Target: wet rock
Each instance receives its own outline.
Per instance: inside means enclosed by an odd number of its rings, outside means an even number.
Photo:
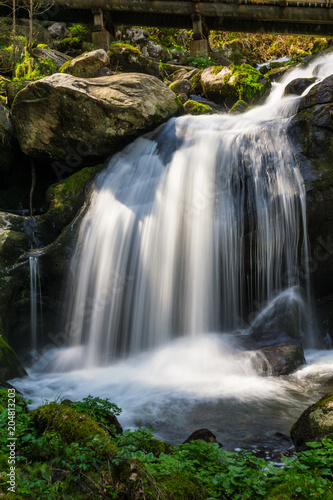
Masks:
[[[333,212],[333,77],[332,75],[310,89],[307,95],[300,99],[297,111],[288,128],[288,133],[299,159],[302,174],[305,182],[306,192],[306,203],[310,258],[307,267],[302,263],[302,271],[310,275],[315,299],[320,307],[320,302],[322,298],[333,294],[333,285],[331,277],[333,273],[333,229],[331,215]],[[333,340],[333,330],[325,328],[325,321],[329,322],[329,318],[321,317],[321,336],[326,338],[327,332]]]
[[[184,442],[183,444],[189,443],[196,440],[202,440],[208,443],[217,443],[220,447],[224,446],[216,440],[216,436],[209,430],[205,428],[203,428],[193,432]]]
[[[333,394],[326,394],[316,403],[307,408],[292,427],[290,434],[295,447],[296,451],[303,451],[307,449],[306,443],[315,441],[319,441],[325,437],[328,438],[333,439]]]
[[[26,375],[26,372],[21,363],[21,362],[16,354],[6,341],[4,336],[4,332],[2,322],[0,318],[0,378],[6,381],[17,377],[22,377]]]
[[[280,81],[291,68],[287,66],[282,67],[274,68],[267,72],[266,75],[269,79],[272,82],[276,82]]]
[[[154,77],[138,74],[124,74],[91,79],[85,79],[59,73],[30,84],[18,93],[13,104],[12,112],[21,148],[27,155],[48,161],[56,160],[67,163],[74,153],[80,157],[80,166],[84,167],[84,161],[88,164],[96,164],[96,159],[104,159],[110,155],[118,148],[142,134],[154,128],[179,112],[181,108],[172,91],[163,83]]]
[[[211,114],[215,114],[219,112],[214,108],[207,104],[193,100],[190,99],[190,100],[185,101],[184,108],[187,114],[196,115]]]
[[[65,73],[70,74],[77,77],[84,78],[91,78],[95,77],[98,71],[102,68],[108,66],[109,62],[109,57],[107,53],[102,49],[98,49],[84,54],[80,56],[65,62],[60,69],[60,73]]]
[[[0,259],[7,265],[11,265],[15,263],[22,253],[29,249],[29,244],[27,236],[23,233],[15,231],[8,229],[0,229]]]
[[[284,94],[285,95],[293,94],[294,95],[302,95],[305,90],[316,81],[316,78],[299,78],[292,81],[285,87]]]
[[[238,100],[230,110],[229,113],[236,114],[241,113],[249,109],[249,105],[244,101],[242,100]]]

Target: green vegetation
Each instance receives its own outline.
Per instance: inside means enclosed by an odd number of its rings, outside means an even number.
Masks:
[[[236,499],[248,500],[252,499],[285,500],[289,499],[333,499],[332,473],[333,469],[333,442],[328,439],[309,445],[310,449],[292,458],[283,457],[284,467],[278,467],[245,451],[239,453],[223,451],[217,443],[207,443],[200,440],[174,447],[155,438],[151,429],[139,429],[111,435],[106,430],[110,416],[115,419],[120,412],[118,407],[106,400],[89,396],[80,402],[72,403],[68,401],[47,403],[30,413],[22,399],[16,396],[16,448],[17,452],[16,475],[16,494],[7,493],[5,498],[58,499],[139,499]],[[1,471],[4,481],[8,470],[7,427],[8,421],[7,390],[0,388],[0,439],[3,446],[3,453],[0,460]]]
[[[190,57],[188,58],[188,62],[193,66],[197,68],[202,69],[211,66],[216,66],[217,64],[211,57],[207,57],[202,56],[198,57]]]
[[[124,43],[115,41],[116,42],[112,42],[110,46],[110,53],[112,53],[121,49],[122,49],[125,51],[135,54],[142,55],[141,51],[135,46],[132,45],[128,43]]]
[[[68,53],[74,53],[74,55],[78,51],[82,50],[83,44],[91,41],[91,28],[85,25],[79,24],[74,24],[68,28],[70,32],[70,36],[61,40],[57,46],[57,50],[61,52]]]
[[[226,78],[226,83],[231,82],[236,89],[239,95],[239,100],[243,100],[251,104],[255,101],[260,100],[265,94],[269,86],[267,81],[267,86],[260,82],[263,78],[262,74],[257,70],[251,66],[246,64],[242,64],[241,66],[232,65],[231,68],[232,72],[232,76]]]
[[[15,70],[15,76],[12,80],[25,80],[32,81],[41,79],[54,73],[58,70],[54,62],[49,58],[37,59],[30,56],[28,51],[16,65]]]

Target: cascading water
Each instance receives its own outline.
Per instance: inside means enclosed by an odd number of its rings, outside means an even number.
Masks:
[[[178,336],[196,336],[209,332],[230,332],[244,325],[254,305],[267,303],[283,290],[299,284],[297,269],[301,253],[306,253],[305,196],[303,181],[285,132],[286,119],[273,119],[276,112],[273,107],[267,119],[261,119],[262,112],[260,108],[242,116],[184,117],[172,120],[154,132],[136,141],[111,161],[108,169],[99,176],[89,210],[82,223],[76,252],[73,261],[75,281],[71,306],[72,342],[77,345],[86,344],[88,365],[97,365],[119,355],[132,354],[161,345]]]
[[[239,350],[234,331],[273,325],[276,308],[287,310],[296,306],[303,317],[311,310],[309,284],[300,282],[298,268],[308,275],[304,183],[284,131],[298,98],[282,96],[285,85],[295,78],[311,77],[314,66],[292,70],[282,84],[276,84],[265,105],[238,116],[183,117],[172,120],[154,132],[137,140],[114,158],[107,169],[99,175],[89,208],[83,220],[71,270],[69,329],[71,346],[47,350],[28,371],[29,377],[13,381],[14,385],[37,404],[57,396],[77,400],[90,394],[111,399],[122,408],[121,421],[124,428],[153,425],[161,438],[173,443],[182,442],[195,428],[208,427],[227,448],[263,446],[276,447],[275,431],[289,433],[291,425],[307,405],[315,401],[322,392],[331,390],[333,352],[306,351],[307,365],[288,377],[261,377],[254,368],[258,358],[255,352]],[[333,73],[333,55],[321,59],[315,75],[322,79]],[[306,318],[303,339],[310,347],[312,330],[310,320]]]

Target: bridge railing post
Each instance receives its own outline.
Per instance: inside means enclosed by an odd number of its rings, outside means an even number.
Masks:
[[[193,13],[191,17],[192,18],[193,32],[193,37],[190,41],[190,55],[193,57],[208,56],[209,50],[208,40],[204,38],[203,34],[202,25],[202,19],[201,14],[197,13]]]
[[[104,28],[104,22],[103,11],[99,8],[93,8],[92,12],[94,16],[94,23],[92,35],[92,42],[96,45],[103,49],[107,52],[109,49],[112,38],[111,34]]]

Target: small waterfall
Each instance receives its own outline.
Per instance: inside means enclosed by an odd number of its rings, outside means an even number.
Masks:
[[[138,139],[111,160],[108,168],[99,175],[88,212],[82,221],[77,247],[72,261],[69,318],[71,344],[87,346],[87,365],[106,364],[110,359],[151,349],[178,337],[196,337],[209,332],[231,332],[249,327],[254,314],[264,308],[282,292],[291,289],[293,294],[305,287],[304,303],[299,295],[299,315],[303,316],[304,344],[310,346],[312,342],[310,286],[308,281],[301,283],[299,270],[302,262],[308,263],[305,194],[304,183],[294,154],[285,132],[297,98],[281,98],[284,85],[277,85],[266,104],[241,115],[186,116],[171,120],[152,133]],[[307,75],[295,69],[295,77]],[[286,83],[294,78],[290,75]]]
[[[40,278],[39,263],[39,254],[35,252],[29,256],[30,276],[30,319],[31,341],[31,346],[32,350],[36,350],[38,346],[38,334],[40,329],[42,329],[42,294]],[[38,319],[38,314],[39,316],[39,322]]]
[[[38,336],[39,330],[42,330],[42,293],[40,276],[39,263],[40,251],[34,250],[40,246],[40,242],[37,235],[38,221],[35,217],[27,217],[25,220],[25,231],[30,241],[31,251],[29,255],[30,281],[30,324],[31,346],[32,350],[36,350],[38,346]]]

